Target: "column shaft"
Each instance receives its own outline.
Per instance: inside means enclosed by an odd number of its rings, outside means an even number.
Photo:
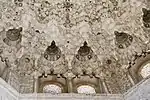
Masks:
[[[35,78],[34,79],[34,93],[38,93],[39,87],[39,78],[37,77]]]
[[[67,82],[68,88],[67,86],[68,90],[68,93],[72,93],[73,91],[72,79],[71,78],[67,78]]]
[[[99,78],[98,78],[99,90],[100,93],[105,93],[105,91],[102,80]]]

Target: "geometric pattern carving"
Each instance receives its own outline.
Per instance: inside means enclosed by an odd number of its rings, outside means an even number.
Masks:
[[[42,24],[45,24],[49,22],[49,18],[50,8],[51,6],[49,2],[47,1],[42,1],[39,7],[38,7],[34,10],[35,12],[37,21]]]
[[[63,55],[60,56],[62,57],[58,60],[54,62],[55,61],[49,61],[45,59],[43,55],[39,58],[38,63],[37,67],[39,68],[35,68],[42,74],[56,74],[57,75],[64,74],[68,69],[67,61],[65,60],[65,56]]]

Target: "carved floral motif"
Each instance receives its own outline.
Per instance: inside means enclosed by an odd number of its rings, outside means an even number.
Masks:
[[[37,9],[35,9],[36,18],[39,23],[45,24],[49,22],[49,17],[50,7],[50,3],[47,1],[42,1],[39,8],[38,6]]]

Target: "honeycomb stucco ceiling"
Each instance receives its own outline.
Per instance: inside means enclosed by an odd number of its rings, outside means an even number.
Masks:
[[[108,77],[108,81],[112,76],[109,77],[107,73],[114,72],[118,75],[123,75],[124,73],[124,69],[132,59],[135,54],[140,54],[144,51],[148,50],[150,46],[150,38],[149,31],[150,33],[150,28],[143,26],[148,24],[150,22],[143,22],[143,13],[142,8],[149,9],[148,1],[144,0],[54,0],[0,0],[0,34],[1,41],[0,39],[1,58],[4,59],[5,63],[10,66],[11,70],[15,71],[15,73],[20,74],[24,73],[28,76],[33,75],[36,70],[39,73],[43,73],[43,71],[52,70],[57,74],[64,74],[68,70],[76,69],[79,75],[84,69],[80,67],[85,66],[89,66],[91,67],[86,67],[89,74],[94,70],[98,69],[97,71],[98,75],[105,74],[103,77]],[[45,51],[54,39],[56,45],[61,51],[61,58],[58,54],[53,56],[54,58],[58,57],[59,59],[55,61],[47,62],[43,55]],[[78,51],[84,44],[85,40],[87,42],[87,46],[90,47],[90,57],[92,57],[92,60],[86,60],[83,64],[77,59]],[[10,29],[16,29],[15,33],[15,37],[18,36],[17,39],[12,36],[8,34]],[[53,65],[54,69],[47,67]],[[114,83],[110,80],[110,84]],[[20,31],[17,33],[18,29]],[[49,71],[45,73],[49,73]],[[120,76],[113,76],[116,77]]]

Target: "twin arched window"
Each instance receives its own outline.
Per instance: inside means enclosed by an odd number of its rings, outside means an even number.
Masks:
[[[43,93],[57,94],[62,93],[62,90],[60,86],[53,84],[47,84],[49,85],[45,85],[43,88]],[[93,86],[86,85],[82,85],[77,88],[77,93],[88,94],[95,94],[96,93],[95,88],[91,87]]]
[[[51,84],[47,84],[49,85],[45,85],[43,88],[43,93],[57,94],[62,93],[62,89],[59,85]],[[78,86],[76,90],[77,90],[77,93],[88,94],[95,94],[96,92],[95,88],[89,85],[82,85]],[[148,77],[149,75],[150,77],[150,63],[148,63],[142,67],[140,71],[140,75],[144,78]]]

